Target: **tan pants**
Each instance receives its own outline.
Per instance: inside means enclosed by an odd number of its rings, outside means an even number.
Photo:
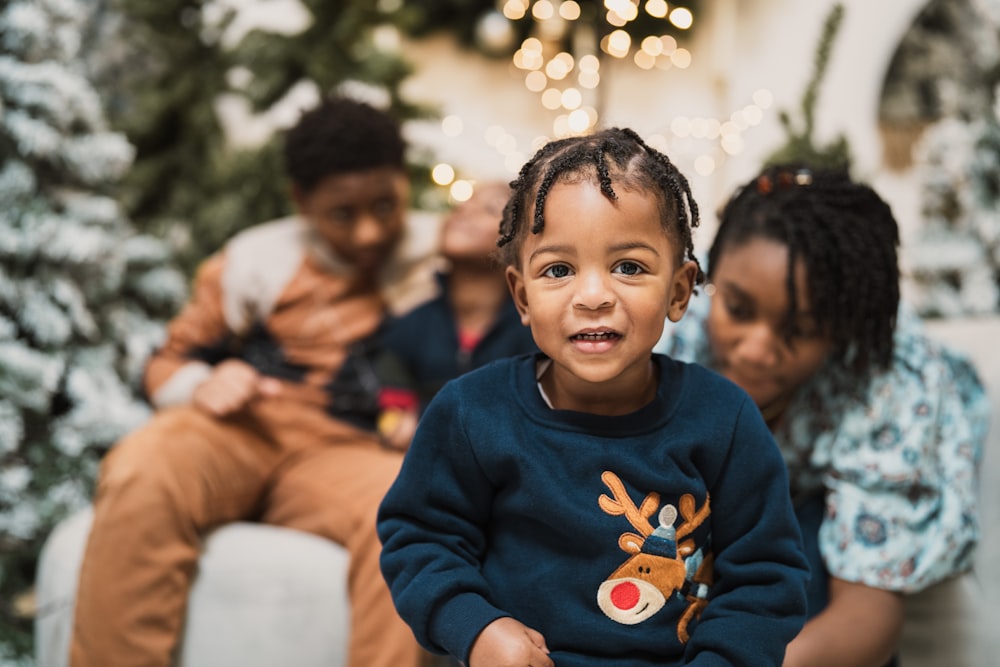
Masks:
[[[218,420],[189,407],[158,412],[147,425],[117,443],[104,460],[94,501],[94,521],[81,570],[70,659],[72,667],[167,667],[173,658],[203,534],[221,524],[251,518],[320,535],[345,546],[351,557],[348,586],[352,608],[348,667],[409,667],[418,665],[423,654],[408,627],[398,618],[378,565],[380,546],[374,526],[378,504],[399,470],[402,455],[384,449],[365,433],[332,424],[319,413],[303,413],[301,407],[274,403],[240,419]]]

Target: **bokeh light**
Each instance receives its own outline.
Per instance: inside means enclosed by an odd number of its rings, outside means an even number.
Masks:
[[[434,166],[431,171],[431,177],[434,183],[444,186],[449,185],[455,178],[455,171],[453,167],[446,163],[439,163]]]

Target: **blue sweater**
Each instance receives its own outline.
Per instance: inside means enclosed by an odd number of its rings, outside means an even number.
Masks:
[[[734,384],[703,368],[654,355],[661,378],[654,402],[629,415],[610,417],[547,408],[535,384],[536,355],[497,361],[447,384],[427,408],[398,477],[379,508],[378,531],[384,546],[380,562],[399,612],[425,647],[467,661],[474,638],[493,620],[508,615],[543,633],[557,667],[588,667],[596,665],[781,665],[785,647],[804,624],[807,567],[790,501],[784,463],[754,403]]]
[[[437,279],[439,290],[438,296],[402,316],[388,322],[384,333],[382,353],[377,362],[377,372],[384,387],[401,388],[413,391],[422,410],[447,381],[494,360],[537,351],[530,329],[521,323],[519,314],[511,298],[505,299],[492,323],[483,336],[471,350],[463,350],[459,342],[456,318],[451,303],[451,293],[447,275],[438,273]]]

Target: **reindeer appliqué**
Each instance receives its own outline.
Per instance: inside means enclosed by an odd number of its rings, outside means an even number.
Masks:
[[[602,479],[613,495],[613,499],[602,493],[598,500],[601,510],[612,516],[624,515],[640,535],[626,531],[618,538],[619,547],[631,556],[600,585],[597,595],[598,606],[610,619],[623,624],[633,625],[648,619],[664,607],[669,599],[675,595],[689,603],[677,625],[677,638],[684,644],[689,638],[687,628],[692,618],[698,617],[708,602],[707,597],[712,581],[712,554],[696,547],[692,539],[683,540],[707,519],[710,514],[708,494],[699,510],[692,494],[683,494],[678,503],[683,523],[675,527],[678,509],[668,503],[658,510],[658,525],[654,527],[650,520],[660,504],[660,494],[651,491],[637,507],[629,496],[622,481],[615,473],[604,471]]]

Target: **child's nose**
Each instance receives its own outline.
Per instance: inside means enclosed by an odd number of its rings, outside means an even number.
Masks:
[[[611,306],[615,303],[615,295],[609,284],[609,276],[600,271],[590,271],[580,273],[578,279],[578,288],[576,292],[575,307],[594,310]]]

